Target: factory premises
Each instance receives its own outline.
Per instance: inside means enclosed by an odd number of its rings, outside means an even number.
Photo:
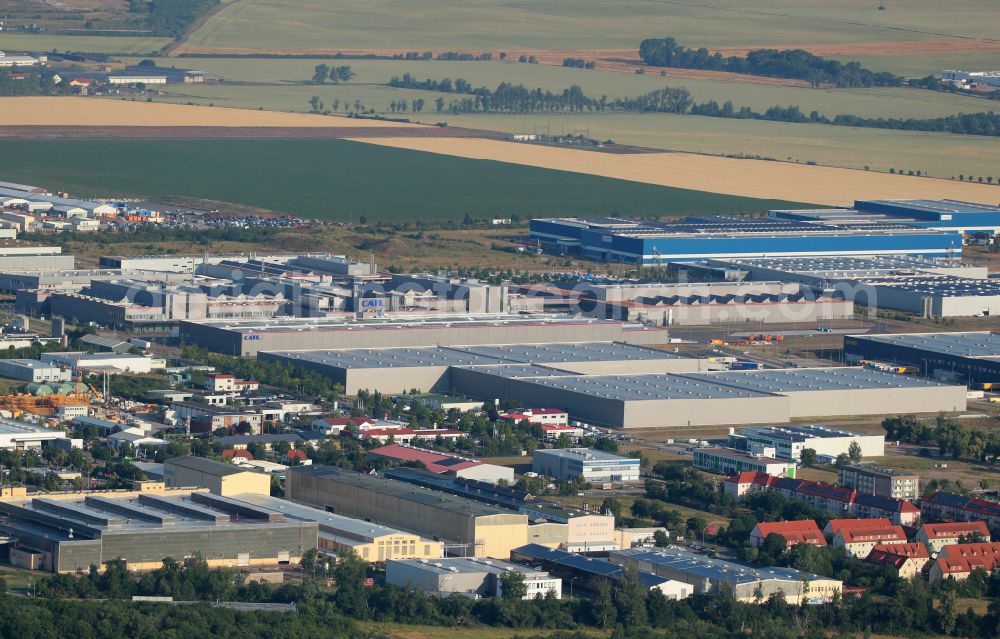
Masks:
[[[385,273],[368,259],[322,254],[104,256],[97,268],[83,269],[58,248],[10,241],[0,247],[0,286],[14,302],[0,345],[14,355],[0,360],[8,391],[0,397],[0,449],[26,461],[0,491],[0,561],[24,569],[77,574],[120,558],[134,572],[155,569],[166,558],[202,557],[213,567],[233,567],[261,579],[281,580],[314,550],[332,560],[349,553],[378,567],[386,582],[440,596],[498,597],[510,572],[522,574],[527,595],[586,596],[629,574],[672,599],[728,591],[749,604],[779,592],[791,602],[830,601],[850,590],[841,579],[742,561],[731,548],[709,543],[713,527],[679,528],[625,513],[614,505],[643,487],[657,461],[679,466],[737,504],[764,491],[806,503],[829,519],[759,523],[744,542],[757,547],[776,534],[788,544],[832,545],[859,560],[889,566],[906,578],[964,579],[977,569],[992,570],[1000,553],[990,534],[1000,523],[1000,505],[984,494],[924,490],[926,481],[905,463],[908,449],[884,435],[883,418],[990,415],[992,390],[1000,381],[1000,338],[988,329],[1000,292],[987,267],[962,262],[963,246],[990,240],[1000,228],[1000,209],[949,201],[879,201],[820,211],[773,211],[766,219],[694,218],[678,223],[638,222],[615,218],[532,220],[530,244],[560,255],[653,268],[664,280],[561,273],[519,284],[438,273]],[[869,320],[885,309],[906,317],[921,330]],[[104,473],[112,462],[127,462],[137,473],[129,481]],[[949,332],[927,328],[959,317],[979,329]],[[354,451],[352,463],[328,463],[331,451]],[[498,453],[497,442],[514,440],[517,447]]]

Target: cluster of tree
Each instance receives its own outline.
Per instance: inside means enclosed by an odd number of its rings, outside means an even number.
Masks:
[[[438,53],[436,60],[449,61],[490,61],[493,57],[492,53],[486,52],[479,54],[464,53],[452,51]],[[507,57],[505,53],[503,57]]]
[[[169,382],[163,375],[120,375],[116,374],[110,376],[108,380],[109,386],[109,393],[115,396],[138,402],[146,402],[150,401],[147,395],[151,391],[171,388]],[[93,376],[87,381],[96,387],[100,387],[101,381],[97,376]]]
[[[993,431],[971,428],[941,414],[931,422],[919,420],[914,415],[905,415],[885,419],[882,423],[887,440],[895,440],[923,446],[937,446],[940,456],[953,458],[979,461],[996,457],[1000,452],[1000,434]]]
[[[425,105],[425,99],[413,99],[408,104],[406,100],[391,101],[389,107],[390,111],[394,113],[399,112],[406,112],[408,108],[414,113],[418,113],[422,111]]]
[[[52,73],[42,68],[29,67],[25,68],[6,69],[0,70],[0,96],[4,97],[19,96],[55,95],[64,93],[70,89],[66,83],[55,84]]]
[[[326,376],[299,366],[273,361],[262,361],[252,358],[233,357],[208,351],[193,345],[183,344],[181,350],[182,357],[186,360],[216,367],[221,371],[237,375],[243,379],[256,380],[264,384],[292,391],[303,397],[319,398],[329,401],[335,400],[343,393],[343,388]]]
[[[356,77],[356,74],[349,65],[331,66],[324,63],[315,66],[311,82],[315,84],[323,84],[328,80],[334,84],[338,84],[343,82],[347,82]]]
[[[580,58],[567,57],[562,62],[562,66],[566,67],[592,69],[596,67],[596,62],[592,61],[588,61]]]
[[[135,16],[141,25],[152,31],[154,35],[165,36],[176,38],[182,37],[195,22],[218,6],[220,0],[128,0],[129,12]]]
[[[1000,177],[984,176],[979,176],[978,178],[972,175],[959,174],[957,178],[953,175],[951,179],[957,179],[960,181],[976,182],[981,183],[991,184],[995,183],[1000,184]]]
[[[646,39],[641,42],[639,52],[644,63],[652,66],[715,70],[735,73],[804,80],[813,86],[830,85],[842,87],[901,86],[903,79],[889,72],[875,72],[864,68],[857,62],[842,63],[838,61],[821,57],[800,49],[779,50],[771,49],[750,50],[745,56],[733,56],[725,57],[718,53],[712,54],[705,48],[693,49],[679,45],[673,37],[660,39]]]

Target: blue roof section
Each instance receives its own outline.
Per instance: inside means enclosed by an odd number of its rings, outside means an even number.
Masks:
[[[554,549],[538,544],[529,544],[512,550],[512,557],[518,555],[523,564],[524,559],[537,561],[552,566],[556,566],[592,576],[603,577],[614,580],[620,579],[624,573],[622,567],[605,560],[593,558],[561,550]],[[651,588],[670,580],[640,570],[637,574],[638,581],[647,588]]]

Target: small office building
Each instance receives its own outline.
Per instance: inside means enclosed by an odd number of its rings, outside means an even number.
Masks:
[[[532,471],[538,474],[566,481],[580,480],[595,483],[639,481],[640,461],[635,458],[625,457],[594,449],[580,448],[568,448],[566,449],[536,449],[533,454]]]
[[[164,477],[167,487],[207,487],[212,493],[223,496],[247,493],[270,495],[271,478],[268,474],[249,470],[230,464],[193,456],[185,456],[167,460],[164,464]]]
[[[724,448],[698,448],[693,451],[692,462],[695,468],[709,472],[730,476],[745,472],[757,472],[778,477],[795,477],[796,463],[784,460],[780,460],[773,457],[752,454],[746,451]]]

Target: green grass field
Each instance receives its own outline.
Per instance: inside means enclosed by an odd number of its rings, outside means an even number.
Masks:
[[[27,181],[85,197],[177,195],[250,205],[297,215],[346,221],[364,215],[371,220],[461,219],[467,214],[475,218],[512,215],[535,216],[612,214],[649,216],[718,212],[758,212],[795,203],[727,196],[488,161],[469,160],[340,140],[231,139],[171,140],[6,140],[0,141],[0,153],[19,159],[5,174],[5,179]]]
[[[619,0],[444,0],[416,5],[405,0],[371,0],[361,3],[338,0],[302,0],[292,3],[275,0],[237,0],[210,19],[187,40],[193,46],[277,49],[395,48],[432,49],[453,48],[494,50],[519,47],[555,50],[634,47],[643,37],[677,35],[694,45],[723,46],[897,41],[939,38],[944,34],[968,37],[994,37],[999,8],[994,0],[910,0],[904,4],[888,3],[890,10],[880,11],[875,0],[841,0],[832,4],[807,0],[769,0],[764,3],[748,3],[744,0],[720,0],[710,3]]]
[[[215,86],[168,86],[167,91],[189,94],[220,104],[282,110],[308,111],[307,99],[318,94],[326,103],[331,99],[360,99],[378,110],[386,109],[390,100],[422,97],[431,103],[438,94],[432,92],[389,89],[383,86],[394,76],[410,73],[419,79],[464,78],[474,85],[494,88],[503,81],[560,92],[573,84],[579,84],[586,94],[597,97],[606,95],[612,98],[634,97],[666,87],[686,87],[699,102],[713,99],[721,103],[727,100],[762,111],[774,105],[797,105],[806,113],[816,110],[825,115],[855,114],[867,117],[932,117],[989,109],[992,103],[971,97],[908,88],[818,89],[665,77],[504,62],[334,61],[330,64],[349,64],[358,77],[344,85],[309,85],[295,84],[309,79],[318,60],[202,59],[157,59],[159,66],[189,66],[229,81],[287,84],[279,87]],[[461,96],[445,95],[447,101]]]
[[[45,34],[36,34],[0,32],[0,50],[9,51],[56,52],[78,52],[140,55],[158,51],[171,42],[171,38],[155,37],[68,36]]]

